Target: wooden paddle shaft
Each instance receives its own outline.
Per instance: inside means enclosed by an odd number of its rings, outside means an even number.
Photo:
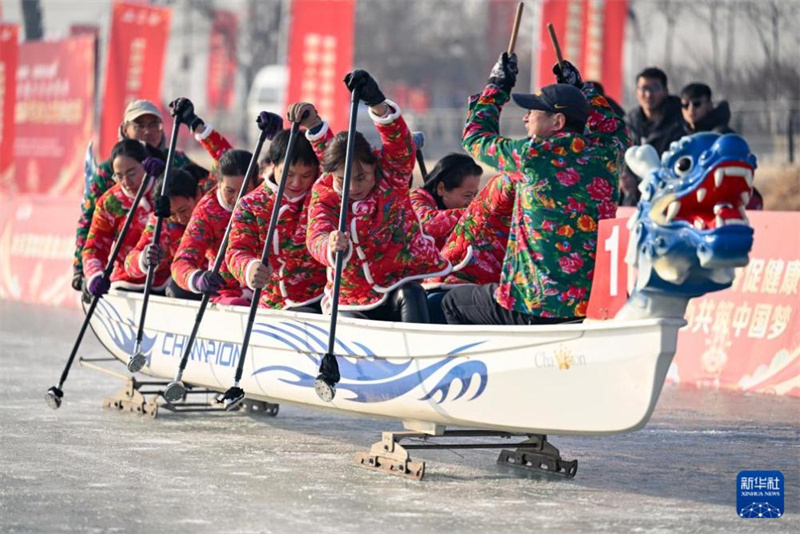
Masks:
[[[509,56],[514,52],[516,42],[521,19],[524,7],[523,3],[519,1],[517,8],[515,16],[514,24],[507,52]]]
[[[559,66],[563,73],[563,64],[564,60],[562,54],[558,41],[554,27],[552,23],[548,23],[547,26],[556,55]]]

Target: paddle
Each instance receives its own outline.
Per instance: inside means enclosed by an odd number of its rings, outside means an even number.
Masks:
[[[319,374],[315,381],[315,390],[320,399],[326,402],[332,401],[336,392],[336,385],[340,379],[339,367],[334,352],[335,334],[337,322],[339,296],[343,266],[344,252],[337,251],[335,261],[335,268],[331,306],[331,314],[327,352],[322,358],[319,369]],[[359,99],[357,88],[352,90],[345,163],[345,171],[342,188],[342,196],[338,231],[343,234],[347,229],[347,219],[350,182],[351,184],[356,125]]]
[[[192,351],[201,323],[212,295],[204,294],[201,300],[192,330],[183,352],[175,378],[167,387],[162,395],[168,402],[177,402],[185,396],[186,388],[182,381],[182,377]],[[255,181],[257,161],[269,132],[259,123],[261,130],[243,181],[237,196],[236,206],[241,198],[246,194],[248,183],[251,179]],[[218,250],[212,269],[212,273],[218,274],[223,263],[233,223],[233,213],[230,218]]]
[[[245,392],[239,385],[242,377],[248,348],[261,295],[263,288],[259,287],[255,289],[249,311],[248,318],[233,384],[224,394],[218,402],[223,404],[225,410],[230,411],[235,409],[241,404],[245,397]],[[265,241],[260,260],[263,265],[268,267],[268,261],[279,216],[283,196],[294,154],[294,149],[300,125],[300,121],[292,123],[291,127],[280,180],[274,201]]]
[[[411,133],[416,147],[415,157],[419,168],[423,184],[426,180],[428,174],[422,150],[425,142],[424,132],[420,131],[416,131]],[[410,179],[409,188],[413,179],[413,174]]]
[[[51,408],[58,409],[62,403],[63,395],[62,388],[66,380],[84,335],[99,301],[103,297],[97,296],[93,298],[87,313],[60,379],[58,386],[50,387],[45,396],[45,400]],[[132,223],[139,204],[149,184],[151,176],[145,175],[134,198],[122,228],[116,239],[115,244],[102,275],[105,280],[109,280],[114,268],[114,265],[128,231]]]
[[[157,264],[150,264],[147,271],[143,296],[142,307],[133,353],[127,364],[128,370],[132,373],[138,372],[145,366],[147,359],[145,355],[141,353],[141,347],[148,306]],[[171,134],[161,191],[160,195],[163,199],[167,193],[170,180],[179,129],[181,122],[180,117],[176,116],[174,125]],[[163,216],[157,213],[156,224],[151,244],[158,247],[162,230]]]

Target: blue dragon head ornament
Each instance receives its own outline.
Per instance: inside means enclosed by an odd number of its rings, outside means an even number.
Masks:
[[[746,265],[753,242],[753,232],[744,210],[751,196],[756,159],[742,136],[733,134],[699,133],[674,142],[660,160],[652,146],[647,145],[632,147],[626,152],[625,159],[628,166],[642,180],[639,187],[642,194],[637,210],[628,223],[631,235],[625,261],[639,269],[636,285],[626,305],[618,314],[619,318],[682,317],[689,299],[730,287],[734,277],[734,268]]]

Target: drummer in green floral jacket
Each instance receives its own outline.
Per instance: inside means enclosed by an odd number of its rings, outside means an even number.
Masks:
[[[508,101],[517,73],[516,56],[503,53],[493,69],[487,85],[476,104],[470,108],[463,136],[463,146],[476,159],[502,172],[510,172],[516,191],[515,205],[500,283],[454,288],[443,300],[442,307],[450,324],[551,324],[585,317],[596,254],[598,220],[615,217],[618,198],[618,169],[625,150],[630,144],[625,126],[591,83],[584,84],[577,69],[566,61],[562,72],[557,65],[554,70],[559,83],[544,87],[537,94],[513,94],[514,102],[529,110],[524,119],[529,138],[517,140],[499,136],[499,117],[502,105]]]

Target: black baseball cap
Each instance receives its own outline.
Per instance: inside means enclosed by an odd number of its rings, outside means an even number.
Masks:
[[[562,113],[569,119],[584,122],[589,118],[589,105],[584,94],[571,84],[553,84],[543,87],[539,92],[532,94],[524,94],[516,93],[512,95],[513,100],[521,107],[531,110],[539,110],[554,113]]]

